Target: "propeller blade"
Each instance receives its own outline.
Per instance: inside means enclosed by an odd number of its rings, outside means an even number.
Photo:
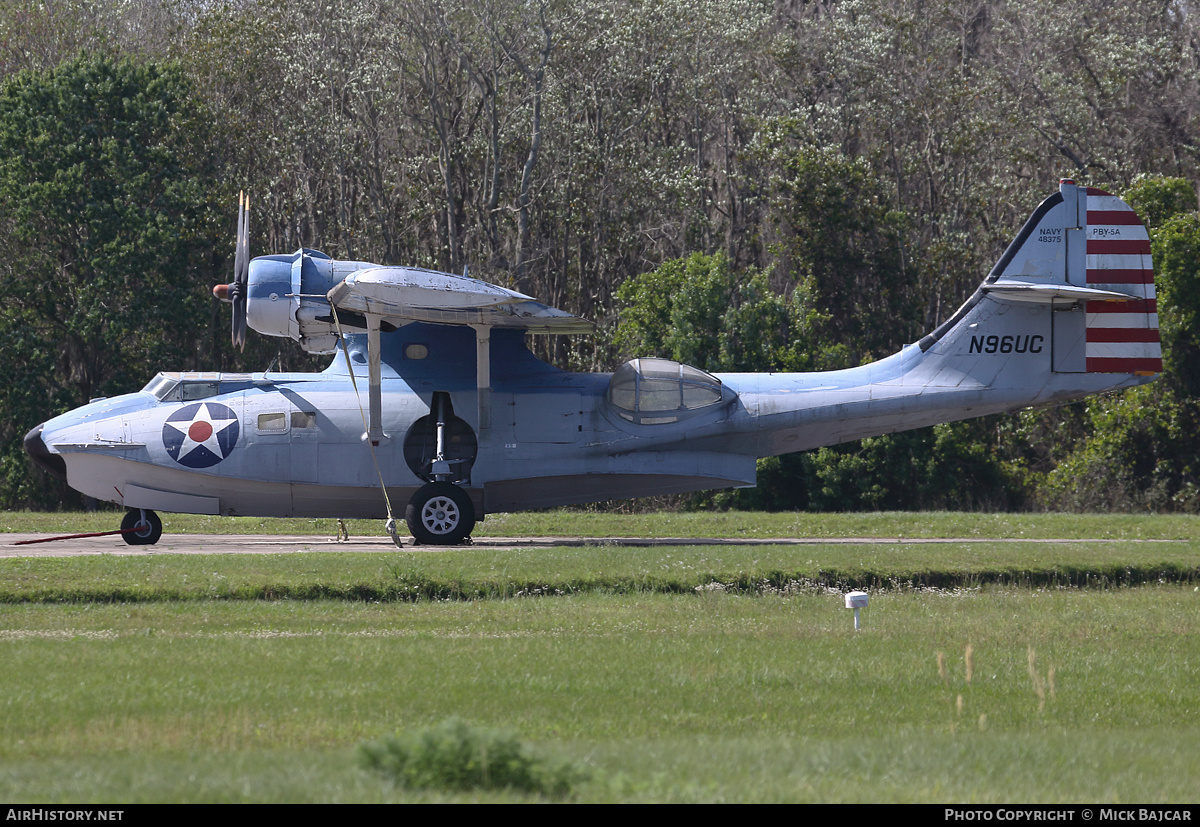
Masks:
[[[239,194],[239,206],[234,269],[234,277],[230,287],[232,303],[232,338],[234,346],[244,350],[247,325],[247,299],[249,255],[248,248],[248,215],[249,197],[244,192]]]

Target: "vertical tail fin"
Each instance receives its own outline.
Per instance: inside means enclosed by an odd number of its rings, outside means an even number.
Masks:
[[[1057,193],[1046,199],[1034,212],[973,297],[947,322],[920,342],[925,351],[969,317],[978,315],[976,309],[985,296],[1008,303],[1040,305],[1049,311],[1049,329],[1032,332],[1051,344],[1051,372],[1056,373],[1090,373],[1152,376],[1163,370],[1149,236],[1140,219],[1123,199],[1098,189],[1077,187],[1071,180],[1063,180]],[[995,331],[1001,335],[1013,332],[1005,328]]]

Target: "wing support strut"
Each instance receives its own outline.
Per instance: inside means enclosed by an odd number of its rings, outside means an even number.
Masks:
[[[376,447],[391,441],[391,437],[382,430],[381,365],[380,336],[381,318],[374,314],[367,314],[366,318],[368,331],[368,371],[369,393],[369,423],[366,438]]]
[[[485,325],[471,325],[476,334],[477,358],[477,389],[478,427],[480,431],[490,429],[491,424],[490,379],[490,336],[491,326]]]

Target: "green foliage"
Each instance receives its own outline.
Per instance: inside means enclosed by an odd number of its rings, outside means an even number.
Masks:
[[[434,726],[415,732],[385,738],[359,745],[359,758],[362,766],[390,777],[407,788],[427,788],[461,791],[476,789],[508,789],[559,797],[567,795],[575,784],[586,779],[586,774],[568,764],[554,764],[538,756],[512,732],[473,726],[456,717],[451,717]]]
[[[811,483],[809,508],[818,511],[965,509],[1007,510],[1020,502],[1020,491],[974,423],[947,423],[920,430],[866,439],[851,449],[823,448],[815,453],[810,472]]]
[[[784,297],[771,290],[766,275],[753,269],[738,272],[722,253],[711,256],[696,253],[687,258],[668,261],[655,270],[627,280],[615,294],[621,308],[621,322],[612,341],[626,356],[658,355],[711,371],[799,370],[810,366],[804,332],[811,314],[801,290]]]
[[[1183,178],[1145,175],[1139,175],[1123,193],[1123,197],[1143,221],[1152,231],[1158,229],[1170,219],[1196,212],[1199,206],[1195,184]]]
[[[197,318],[208,305],[204,254],[211,249],[213,168],[205,144],[202,121],[180,70],[98,60],[78,60],[45,73],[22,72],[0,91],[0,195],[6,204],[4,299],[31,317],[23,319],[60,343],[62,366],[80,401],[144,382],[151,355],[186,355]]]
[[[176,368],[200,367],[199,355],[206,341],[204,321],[212,301],[208,288],[214,280],[217,171],[204,115],[179,67],[115,62],[103,57],[78,59],[45,72],[23,71],[0,87],[0,338],[7,354],[0,372],[0,408],[4,413],[4,504],[11,506],[34,494],[32,485],[21,480],[19,438],[32,426],[67,407],[139,387],[166,362]]]
[[[1088,402],[1087,411],[1091,435],[1047,475],[1039,495],[1046,506],[1069,510],[1113,510],[1196,511],[1200,503],[1196,460],[1200,419],[1195,400],[1181,400],[1164,384],[1155,384]]]
[[[1200,398],[1200,213],[1193,212],[1168,219],[1153,234],[1153,254],[1158,292],[1160,331],[1163,344],[1165,382],[1181,396],[1193,399]]]
[[[1200,398],[1200,216],[1195,185],[1182,178],[1142,176],[1126,194],[1126,199],[1150,227],[1164,362],[1164,381],[1176,395],[1189,398]]]
[[[804,146],[792,152],[779,146],[771,149],[782,169],[774,181],[773,210],[783,238],[775,246],[783,275],[810,295],[812,303],[821,310],[814,317],[814,364],[821,369],[844,367],[884,356],[922,333],[921,298],[914,289],[916,273],[909,264],[911,256],[907,248],[908,218],[897,208],[890,188],[865,159],[847,157],[838,152]]]
[[[810,453],[769,458],[758,461],[758,487],[721,495],[719,503],[737,508],[831,512],[955,509],[974,510],[1009,510],[1023,505],[1026,493],[1021,472],[1006,463],[987,430],[987,419],[983,423],[971,422],[946,423],[909,432],[865,439],[844,445],[822,448]]]
[[[806,292],[798,289],[786,298],[771,291],[764,274],[753,271],[738,274],[723,255],[707,256],[697,253],[625,282],[617,292],[622,322],[613,339],[626,355],[655,354],[713,371],[748,370],[798,370],[845,359],[847,349],[835,343],[856,341],[847,329],[835,334],[833,321],[813,311]],[[957,423],[822,449],[806,456],[760,459],[757,488],[698,498],[694,503],[746,508],[845,511],[929,508],[1012,508],[1023,504],[1025,494],[1018,475],[1004,463],[986,426]],[[827,225],[816,226],[826,219],[804,209],[806,248],[826,280],[842,277],[868,253],[853,248],[855,234],[897,240],[889,231],[868,232],[867,222],[889,222],[888,216],[851,207],[855,190],[830,183],[821,202],[830,208]],[[863,166],[830,164],[822,172],[862,183],[869,178]],[[807,173],[810,187],[818,189],[816,161],[796,161]],[[842,306],[842,312],[860,315],[877,312],[892,322],[894,317],[882,310]],[[868,254],[887,261],[890,255],[881,246]],[[823,331],[822,345],[815,345],[814,327]],[[811,238],[823,232],[824,246]],[[835,254],[844,244],[850,252]]]

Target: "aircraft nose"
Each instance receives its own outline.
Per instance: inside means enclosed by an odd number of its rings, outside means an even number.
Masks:
[[[24,446],[31,459],[44,470],[65,482],[67,478],[65,462],[61,455],[51,454],[42,438],[43,422],[28,432],[24,439]]]

